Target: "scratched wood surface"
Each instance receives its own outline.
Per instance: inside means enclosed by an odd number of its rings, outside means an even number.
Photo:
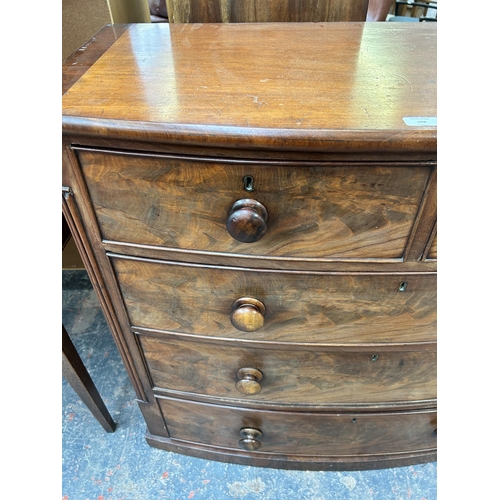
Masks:
[[[315,258],[401,258],[416,216],[430,171],[427,166],[380,166],[376,164],[302,167],[299,163],[288,167],[269,164],[261,166],[250,163],[231,164],[185,160],[158,156],[109,154],[83,150],[78,155],[104,240],[242,255]],[[265,206],[268,213],[267,232],[258,242],[242,243],[233,238],[226,228],[229,211],[235,201],[247,198],[255,199]],[[254,192],[244,191],[243,178],[249,175],[254,179]]]
[[[63,95],[80,78],[110,46],[127,30],[128,25],[114,25],[106,25],[84,45],[74,52],[64,61],[62,71],[62,91]]]
[[[409,413],[324,415],[308,413],[304,414],[237,409],[189,402],[172,399],[159,398],[158,401],[163,412],[171,438],[231,449],[239,449],[240,429],[247,427],[259,429],[262,433],[261,442],[262,446],[255,454],[262,452],[281,453],[293,455],[347,455],[352,462],[356,455],[383,454],[431,449],[436,448],[436,413],[432,411]]]
[[[302,273],[245,271],[220,267],[207,267],[169,264],[112,257],[112,263],[132,325],[169,331],[219,337],[268,341],[354,344],[362,342],[432,342],[436,340],[436,274],[401,275]],[[266,308],[264,325],[260,330],[249,332],[238,331],[230,321],[233,302],[242,297],[253,297],[263,302]],[[401,282],[407,281],[406,292],[397,291]]]
[[[322,23],[287,23],[185,24],[151,23],[131,26],[63,97],[63,132],[151,141],[188,142],[192,144],[212,143],[234,147],[253,146],[314,150],[318,148],[348,151],[385,150],[427,151],[436,154],[436,127],[410,127],[402,119],[408,116],[436,116],[436,23]]]
[[[227,346],[168,338],[164,340],[140,334],[140,341],[151,376],[155,387],[234,400],[243,400],[243,404],[270,402],[281,403],[294,406],[315,405],[406,403],[428,400],[431,405],[436,396],[436,351],[427,350],[376,352],[369,349],[347,352],[307,349],[295,350],[254,348],[247,345]],[[236,389],[237,373],[240,368],[252,368],[262,371],[261,392],[251,395],[244,395]]]
[[[281,0],[270,2],[266,0],[248,0],[244,1],[226,0],[167,0],[168,20],[172,23],[208,23],[269,22],[318,22],[322,21],[333,22],[345,21],[349,22],[366,20],[368,5],[368,0],[331,0],[320,2],[313,0],[302,0],[291,2],[287,0]]]

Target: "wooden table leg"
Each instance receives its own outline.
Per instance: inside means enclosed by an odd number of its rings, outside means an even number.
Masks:
[[[80,357],[69,336],[63,324],[62,326],[62,366],[63,374],[68,382],[102,426],[108,432],[114,432],[116,425],[112,418]]]

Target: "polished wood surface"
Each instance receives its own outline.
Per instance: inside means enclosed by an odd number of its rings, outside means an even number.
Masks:
[[[62,75],[62,92],[63,94],[69,90],[96,61],[127,29],[128,25],[106,25],[93,37],[88,42],[73,53],[64,61]]]
[[[389,351],[366,348],[355,351],[339,351],[333,348],[290,350],[282,347],[256,348],[247,344],[222,345],[216,342],[208,343],[167,338],[163,340],[141,334],[140,341],[155,388],[235,400],[245,397],[244,404],[271,402],[294,406],[347,406],[405,404],[410,408],[413,403],[427,400],[428,405],[434,404],[436,396],[436,350],[424,350]],[[261,390],[245,396],[237,389],[238,371],[246,366],[262,372]]]
[[[291,2],[287,0],[281,0],[270,2],[266,0],[247,0],[243,2],[235,0],[167,0],[167,6],[169,22],[174,23],[245,23],[256,22],[260,23],[277,22],[314,22],[365,21],[368,7],[368,0],[326,0],[322,2],[311,0],[302,0]]]
[[[208,445],[229,450],[239,448],[240,428],[254,428],[261,431],[262,435],[259,439],[261,446],[259,452],[308,456],[315,457],[329,455],[361,456],[433,449],[436,445],[436,413],[432,411],[368,414],[354,413],[345,415],[337,414],[293,413],[230,408],[171,399],[158,398],[172,439],[194,442],[202,442]]]
[[[369,273],[365,274],[281,272],[268,272],[234,269],[225,267],[170,264],[113,256],[112,263],[132,325],[175,332],[217,337],[271,341],[336,344],[413,342],[436,341],[436,277],[435,273],[407,275]],[[266,306],[264,327],[251,332],[244,332],[234,327],[231,321],[234,300],[247,296],[254,297]],[[399,288],[402,282],[408,283],[405,291],[400,293]]]
[[[403,117],[436,117],[436,26],[424,23],[303,23],[175,24],[126,26],[113,44],[102,32],[87,48],[94,64],[78,71],[63,98],[63,207],[135,389],[148,430],[147,442],[161,449],[248,465],[314,470],[349,470],[409,465],[436,459],[436,271],[437,183],[436,126],[407,126]],[[233,209],[235,201],[246,199],[253,203]]]
[[[78,150],[78,155],[103,236],[105,240],[205,251],[271,257],[316,258],[401,258],[407,244],[431,170],[430,166],[414,165],[346,164],[323,166],[319,163],[309,167],[300,164],[283,165],[271,162],[261,165],[250,162],[221,162],[165,158],[158,155],[124,155],[96,151]],[[250,223],[255,210],[244,210],[251,215],[240,214],[231,227],[234,232],[242,235],[239,242],[228,230],[227,220],[232,218],[233,204],[245,193],[243,179],[246,175],[254,177],[255,189],[250,195],[265,207],[265,217],[255,212],[255,224]],[[245,231],[252,236],[245,239]]]
[[[228,217],[226,223],[226,229],[231,236],[238,241],[246,243],[252,243],[261,239],[267,231],[267,227],[268,213],[266,208],[258,201],[249,198],[245,198],[236,201],[230,208]],[[252,176],[244,176],[245,180]]]
[[[294,23],[194,25],[155,23],[131,26],[63,97],[63,132],[102,137],[198,144],[216,144],[235,147],[252,146],[308,150],[367,151],[420,151],[436,155],[436,127],[408,127],[402,119],[409,116],[436,116],[436,23],[418,23],[402,26],[398,23]]]

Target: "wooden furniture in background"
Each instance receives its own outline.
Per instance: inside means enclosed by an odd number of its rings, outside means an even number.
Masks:
[[[369,0],[366,21],[373,22],[386,21],[387,16],[394,4],[394,0]],[[166,0],[149,0],[149,4],[151,17],[151,22],[168,22],[168,16]],[[301,5],[298,15],[300,18],[296,20],[301,22],[304,18],[303,11],[309,6],[306,2],[305,7]],[[184,11],[183,15],[185,16],[188,9],[187,3],[185,7],[179,9]],[[287,13],[289,8],[287,8],[281,11],[281,15]],[[206,9],[205,12],[210,16],[210,9]],[[328,14],[324,11],[325,19]],[[283,21],[280,17],[277,21]],[[306,11],[304,15],[309,15]],[[225,10],[229,12],[230,8]],[[194,10],[198,10],[197,6]],[[190,6],[188,11],[191,11]]]
[[[302,0],[298,2],[259,0],[249,0],[242,2],[231,0],[166,0],[169,23],[236,23],[257,22],[261,23],[268,22],[334,22],[365,21],[368,7],[368,0],[325,0],[321,2],[313,0]]]
[[[369,0],[366,21],[369,22],[385,22],[389,13],[394,5],[394,0]]]
[[[279,23],[182,25],[165,23],[126,26],[115,42],[105,29],[85,51],[96,61],[63,96],[63,207],[130,377],[148,428],[147,439],[152,446],[211,459],[271,467],[336,470],[393,467],[436,459],[436,125],[436,24],[419,23]]]

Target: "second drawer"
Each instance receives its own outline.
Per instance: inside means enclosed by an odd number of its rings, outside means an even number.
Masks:
[[[216,337],[263,341],[339,344],[378,343],[434,342],[436,338],[436,274],[392,274],[370,273],[363,274],[266,271],[168,262],[111,255],[114,268],[131,324],[135,326],[167,331]]]

